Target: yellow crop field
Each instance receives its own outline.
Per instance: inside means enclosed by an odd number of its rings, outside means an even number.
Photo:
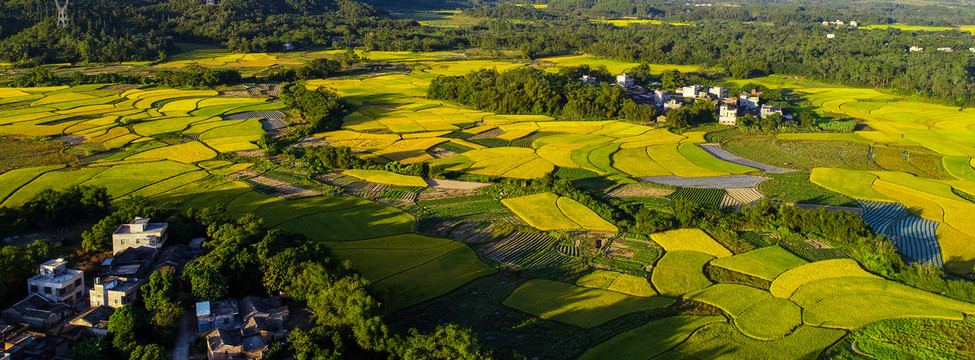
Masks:
[[[172,160],[187,163],[193,163],[214,158],[218,154],[198,141],[194,141],[145,151],[131,156],[125,160]]]
[[[587,207],[568,197],[560,197],[557,201],[557,206],[565,216],[585,229],[595,231],[615,232],[619,230],[618,228],[603,218]]]
[[[72,101],[83,100],[87,100],[97,98],[94,96],[72,92],[64,92],[47,96],[43,98],[32,103],[31,106],[40,106],[53,104]]]
[[[513,212],[524,220],[530,225],[541,230],[572,230],[580,228],[579,224],[574,222],[563,214],[559,209],[557,205],[558,195],[551,193],[542,193],[540,194],[532,195],[502,200],[502,203]]]
[[[368,170],[354,169],[343,172],[344,175],[352,176],[363,180],[376,183],[400,186],[419,187],[427,187],[428,185],[425,180],[418,176],[413,176],[398,174],[383,170]]]
[[[810,263],[787,270],[773,280],[770,290],[771,294],[777,297],[786,299],[791,298],[795,291],[806,284],[825,279],[846,277],[880,278],[862,269],[860,265],[854,260],[850,259],[836,259]]]
[[[577,280],[575,285],[592,288],[604,289],[634,296],[645,297],[649,297],[658,295],[646,278],[610,271],[598,270]]]
[[[695,251],[711,255],[718,258],[730,257],[734,254],[705,233],[699,229],[679,229],[658,233],[652,234],[651,239],[655,242],[663,247],[666,251]]]
[[[501,200],[503,204],[527,223],[540,230],[571,230],[582,229],[594,231],[614,232],[618,230],[615,226],[600,217],[595,212],[574,200],[551,193],[541,193],[537,194]]]

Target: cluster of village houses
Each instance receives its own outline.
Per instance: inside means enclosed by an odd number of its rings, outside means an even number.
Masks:
[[[113,256],[102,263],[101,274],[95,278],[90,288],[86,287],[84,271],[68,268],[66,259],[53,259],[40,265],[38,274],[27,280],[28,296],[0,313],[0,339],[4,343],[0,353],[0,360],[31,360],[64,359],[71,344],[88,337],[106,337],[109,319],[116,309],[136,301],[140,294],[140,289],[153,271],[167,267],[180,271],[184,265],[200,255],[203,239],[196,239],[188,246],[179,244],[163,248],[167,238],[168,223],[153,223],[147,218],[137,218],[131,223],[122,225],[113,233]],[[196,334],[206,337],[208,359],[213,360],[246,359],[261,359],[271,344],[284,338],[287,333],[285,325],[289,318],[289,311],[279,297],[265,298],[247,297],[243,299],[196,303]]]
[[[848,23],[841,20],[836,20],[834,21],[823,21],[820,23],[824,26],[842,26],[847,25],[855,28],[859,26],[859,23],[856,21],[849,21]],[[908,52],[924,52],[925,48],[917,46],[911,46],[908,50]],[[948,52],[954,52],[954,49],[951,47],[938,47],[935,51]],[[828,39],[834,39],[836,36],[833,32],[826,35]],[[968,51],[975,52],[975,47],[971,47]]]
[[[681,97],[694,100],[703,100],[712,102],[716,107],[719,124],[736,126],[738,117],[750,115],[760,118],[775,114],[791,119],[791,115],[784,115],[782,109],[768,105],[762,105],[759,97],[760,92],[754,91],[750,93],[742,92],[736,97],[729,97],[729,89],[721,87],[709,87],[701,85],[691,85],[676,89],[673,94],[666,90],[660,90],[648,89],[634,84],[634,79],[625,73],[616,76],[616,84],[627,89],[628,94],[636,103],[655,106],[660,117],[658,117],[658,122],[665,122],[667,113],[671,110],[678,109],[683,106],[683,102],[677,100]],[[580,80],[584,82],[592,82],[592,78],[585,76]]]

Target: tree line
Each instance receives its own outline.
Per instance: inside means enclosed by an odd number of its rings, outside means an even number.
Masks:
[[[544,114],[567,119],[590,120],[619,119],[643,123],[655,121],[656,113],[653,106],[637,104],[628,97],[626,89],[609,84],[606,80],[612,78],[606,71],[585,66],[560,68],[558,73],[554,74],[535,68],[518,68],[502,72],[492,69],[485,69],[458,76],[437,76],[427,90],[427,98],[453,101],[479,109],[504,114]],[[584,75],[601,80],[594,83],[585,83],[580,79]]]

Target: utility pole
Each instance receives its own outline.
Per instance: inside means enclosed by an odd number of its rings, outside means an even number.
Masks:
[[[68,28],[68,23],[67,8],[70,0],[64,0],[63,6],[60,0],[55,0],[58,11],[57,27],[62,28]]]

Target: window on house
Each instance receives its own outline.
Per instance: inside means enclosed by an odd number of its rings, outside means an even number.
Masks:
[[[57,289],[57,295],[60,297],[64,296],[66,293],[66,289],[62,288],[58,288],[60,289]]]
[[[82,285],[82,281],[79,277],[79,279],[76,279],[74,285],[76,286],[80,286]]]
[[[32,285],[34,284],[30,285],[30,290],[32,293],[36,293],[39,292],[39,289],[37,285]]]
[[[50,287],[44,287],[44,293],[47,294],[52,294],[52,288]]]

